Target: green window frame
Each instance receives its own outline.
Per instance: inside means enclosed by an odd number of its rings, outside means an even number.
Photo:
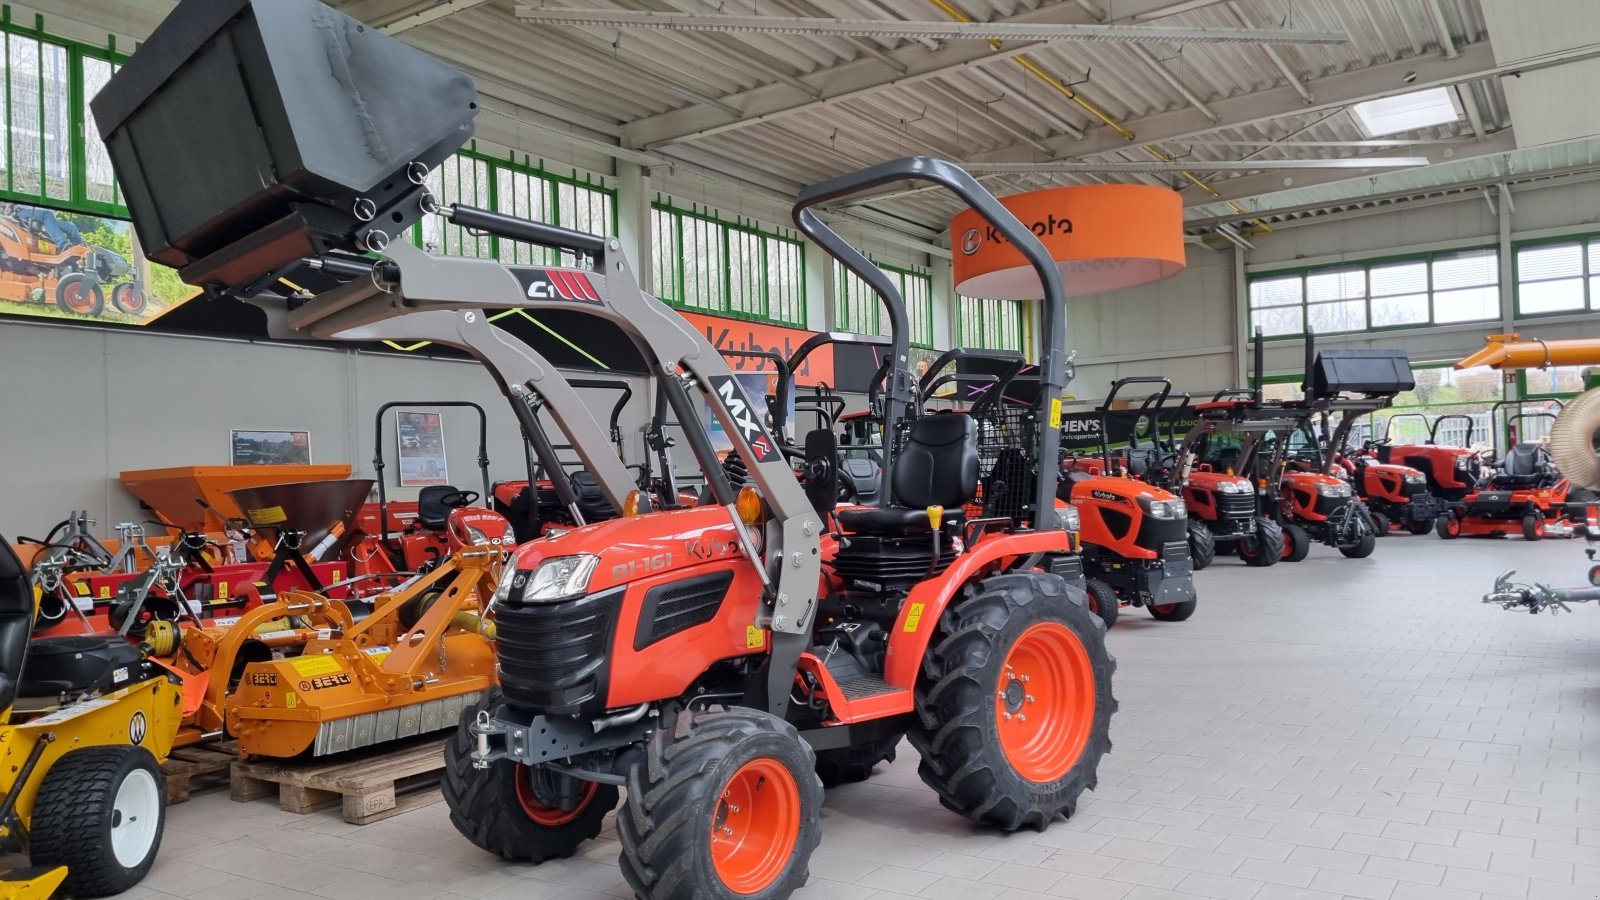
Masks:
[[[1461,249],[1382,257],[1310,267],[1287,268],[1250,274],[1246,281],[1251,332],[1259,325],[1269,340],[1302,338],[1310,327],[1319,334],[1381,332],[1497,320],[1499,316],[1499,258],[1494,246],[1478,246]]]
[[[860,334],[887,335],[890,325],[882,313],[883,302],[866,282],[838,262],[834,261],[834,304],[830,322],[833,329]],[[909,342],[912,347],[933,349],[933,319],[932,276],[924,270],[903,267],[874,260],[874,264],[894,281],[905,304],[910,331]]]
[[[1562,236],[1512,242],[1512,257],[1514,310],[1518,319],[1578,314],[1600,310],[1600,233],[1587,232]]]
[[[595,178],[551,172],[524,155],[512,153],[500,158],[479,151],[475,142],[445,160],[429,174],[426,183],[442,206],[460,203],[602,236],[615,235],[617,228],[616,191]],[[541,265],[573,265],[573,254],[486,234],[479,234],[431,215],[411,226],[411,240],[420,247],[448,255],[494,258],[508,264]]]
[[[658,196],[651,209],[652,238],[651,264],[657,296],[670,305],[691,311],[799,328],[806,327],[806,284],[803,242],[792,233],[764,228],[752,220],[725,220],[707,208],[680,208],[668,198]]]
[[[1029,331],[1030,323],[1025,301],[973,298],[957,294],[956,346],[1000,350],[1012,350],[1026,354],[1029,350]]]
[[[116,52],[114,41],[103,49],[45,33],[43,16],[36,16],[32,27],[11,21],[12,7],[0,7],[0,35],[5,36],[0,51],[0,127],[5,133],[0,148],[0,199],[81,213],[127,217],[127,210],[111,170],[110,162],[88,103],[127,57]]]

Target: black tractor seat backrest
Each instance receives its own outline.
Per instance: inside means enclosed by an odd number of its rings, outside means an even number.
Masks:
[[[587,523],[591,523],[616,518],[616,512],[605,496],[595,476],[587,470],[580,470],[573,473],[570,478],[570,484],[579,509]]]
[[[905,445],[893,467],[892,484],[894,501],[901,506],[920,509],[935,505],[951,508],[961,507],[976,496],[980,464],[977,446],[977,428],[973,417],[962,413],[940,413],[917,418],[911,426]]]
[[[421,488],[418,494],[418,507],[417,522],[425,529],[439,531],[446,527],[451,508],[441,503],[442,499],[458,492],[458,488],[448,485],[435,485]]]
[[[1535,443],[1524,442],[1513,445],[1504,462],[1503,470],[1506,475],[1516,478],[1534,478],[1542,474],[1545,468],[1545,462],[1543,458],[1543,447]]]
[[[32,587],[19,557],[4,537],[0,535],[0,709],[10,708],[17,695],[17,688],[26,659],[34,618]]]

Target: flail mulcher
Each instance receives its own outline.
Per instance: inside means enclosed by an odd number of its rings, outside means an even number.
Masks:
[[[440,207],[424,188],[427,170],[469,138],[477,100],[470,79],[312,0],[184,0],[119,73],[118,101],[94,105],[144,246],[210,292],[257,293],[305,262],[344,283],[268,313],[276,330],[327,340],[432,340],[467,351],[491,370],[535,451],[549,446],[544,417],[563,433],[618,516],[520,547],[492,592],[499,685],[466,712],[448,749],[446,796],[453,822],[474,842],[509,859],[539,860],[572,854],[629,787],[618,821],[624,877],[643,898],[786,897],[803,883],[820,832],[821,770],[858,778],[905,732],[922,755],[921,775],[954,811],[1003,829],[1047,826],[1094,786],[1114,707],[1103,626],[1060,573],[1076,569],[1072,538],[1056,514],[1054,471],[1033,471],[1032,497],[1009,516],[965,517],[981,476],[974,422],[957,412],[918,417],[900,447],[884,447],[885,484],[877,506],[834,514],[838,485],[820,477],[801,487],[760,413],[712,346],[672,309],[641,292],[619,242],[464,206]],[[641,492],[582,398],[543,356],[488,323],[490,311],[529,307],[583,314],[625,336],[640,352],[709,486],[703,505]],[[1051,416],[1065,383],[1065,295],[1059,274],[1036,238],[966,173],[945,162],[913,157],[808,189],[795,212],[800,228],[879,292],[894,328],[885,419],[900,420],[912,395],[906,308],[892,281],[807,210],[844,194],[910,178],[952,188],[1031,259],[1042,280],[1040,417]],[[400,240],[388,242],[426,211],[505,239],[571,251],[577,265],[559,268],[431,256]],[[703,402],[726,432],[748,481],[736,492],[699,421]],[[1042,428],[1032,457],[1055,461],[1058,431]],[[875,561],[895,571],[875,581],[856,574]]]

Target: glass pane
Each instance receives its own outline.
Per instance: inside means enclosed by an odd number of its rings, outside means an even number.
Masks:
[[[767,256],[768,315],[777,321],[804,326],[803,305],[800,269],[800,246],[789,241],[769,237],[765,239]]]
[[[1253,310],[1251,314],[1252,328],[1260,327],[1265,336],[1300,334],[1304,331],[1303,308],[1299,306],[1290,306]]]
[[[1349,299],[1364,297],[1366,292],[1366,271],[1360,267],[1347,269],[1329,270],[1308,274],[1306,278],[1306,300],[1310,303]]]
[[[107,61],[86,57],[83,61],[84,93],[82,115],[85,123],[84,132],[86,161],[85,182],[87,200],[108,204],[117,202],[115,179],[107,151],[99,136],[99,132],[89,102],[108,81],[113,71],[113,66]]]
[[[1303,301],[1303,282],[1300,275],[1291,276],[1255,280],[1250,283],[1250,304],[1252,308],[1259,308],[1297,304]]]
[[[1518,288],[1518,310],[1524,314],[1534,314],[1583,309],[1585,305],[1584,278],[1574,277],[1566,279],[1521,283]]]
[[[1517,260],[1518,280],[1523,283],[1536,280],[1578,277],[1583,274],[1583,247],[1579,242],[1564,244],[1546,245],[1524,248],[1518,251]]]
[[[1493,319],[1499,316],[1499,287],[1480,287],[1449,291],[1437,291],[1434,296],[1434,321],[1439,324]]]
[[[1371,301],[1372,327],[1385,327],[1412,324],[1426,324],[1428,320],[1428,296],[1425,292],[1398,296],[1376,297]]]
[[[683,301],[687,306],[719,312],[725,308],[722,298],[722,282],[723,264],[720,226],[711,221],[697,217],[683,216],[683,252],[684,256]]]
[[[758,316],[763,314],[761,293],[762,281],[762,260],[759,236],[740,230],[728,229],[729,310],[751,316]]]
[[[1433,286],[1435,291],[1469,287],[1498,286],[1499,280],[1497,252],[1493,250],[1480,250],[1457,253],[1436,255],[1433,262]]]
[[[1414,261],[1374,266],[1369,273],[1371,296],[1376,297],[1422,294],[1426,292],[1428,284],[1428,265],[1426,261]]]
[[[65,47],[42,42],[41,73],[43,80],[43,106],[45,195],[60,200],[71,200],[70,93],[69,56]]]
[[[652,208],[652,260],[653,288],[657,296],[673,302],[682,302],[676,279],[676,265],[680,255],[677,245],[677,216],[670,212],[659,208]]]
[[[1309,304],[1306,309],[1308,327],[1320,333],[1364,330],[1367,326],[1364,300],[1349,300],[1329,303]]]
[[[11,124],[10,137],[13,155],[12,189],[18,192],[37,195],[41,193],[42,179],[42,112],[40,104],[40,54],[39,41],[11,34],[8,38],[10,57],[10,100]]]
[[[1589,278],[1589,299],[1591,309],[1595,309],[1600,310],[1600,274]]]

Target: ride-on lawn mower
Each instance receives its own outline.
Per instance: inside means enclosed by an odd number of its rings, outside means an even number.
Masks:
[[[1154,430],[1158,412],[1172,389],[1170,381],[1164,377],[1138,376],[1115,380],[1099,410],[1100,465],[1092,468],[1077,466],[1078,460],[1068,459],[1062,462],[1065,476],[1057,495],[1069,500],[1081,515],[1084,567],[1095,606],[1108,625],[1115,621],[1117,605],[1143,606],[1159,621],[1184,621],[1194,614],[1197,604],[1190,557],[1188,517],[1183,499],[1142,479],[1151,465],[1150,452],[1130,449],[1125,456],[1113,456],[1110,444],[1110,416],[1117,393],[1130,384],[1160,384],[1160,391],[1146,399],[1141,411]]]
[[[645,898],[786,897],[804,883],[821,824],[817,747],[843,766],[873,759],[905,730],[923,757],[921,774],[951,809],[998,828],[1044,827],[1094,785],[1114,709],[1103,625],[1056,569],[1076,560],[1055,508],[1054,468],[1039,473],[1018,518],[961,516],[979,480],[975,423],[957,412],[915,419],[903,449],[886,444],[884,464],[895,501],[833,515],[838,486],[814,481],[802,490],[752,401],[709,342],[672,309],[641,292],[617,241],[456,204],[442,210],[424,188],[426,172],[469,138],[476,101],[471,78],[312,0],[184,0],[94,100],[94,111],[149,255],[214,292],[258,293],[304,262],[347,281],[288,310],[263,298],[273,332],[327,340],[429,339],[467,351],[491,370],[529,437],[540,430],[536,401],[566,435],[619,517],[523,545],[493,592],[500,688],[464,714],[447,751],[446,797],[454,824],[479,845],[513,860],[570,856],[629,788],[617,821],[624,877]],[[582,399],[542,356],[493,328],[488,311],[529,306],[591,316],[618,329],[638,348],[680,424],[698,423],[701,398],[727,434],[751,482],[735,493],[702,427],[683,429],[710,490],[705,506],[654,505],[616,455]],[[796,206],[798,227],[883,296],[895,340],[885,419],[897,421],[911,397],[907,312],[892,281],[810,212],[809,207],[881,185],[916,178],[950,187],[1031,260],[1042,281],[1042,382],[1035,459],[1056,460],[1058,396],[1065,385],[1065,295],[1060,274],[1037,238],[966,173],[948,163],[913,157],[807,189]],[[575,268],[508,265],[493,259],[435,257],[388,235],[399,234],[426,208],[470,229],[572,252]],[[849,574],[852,565],[870,565],[877,582]],[[330,71],[330,54],[353,64]]]
[[[139,883],[153,863],[161,842],[166,806],[165,782],[159,766],[171,750],[182,713],[182,691],[142,650],[116,637],[73,636],[30,639],[37,601],[16,552],[0,539],[0,742],[4,756],[0,779],[0,853],[27,852],[31,867],[0,871],[0,897],[21,900],[45,900],[59,889],[72,897],[99,897],[120,893]]]
[[[1570,483],[1556,467],[1547,448],[1537,442],[1521,441],[1512,443],[1506,454],[1476,487],[1455,503],[1439,519],[1435,529],[1442,538],[1451,539],[1467,536],[1502,537],[1519,530],[1525,540],[1536,541],[1548,536],[1569,537],[1572,529],[1564,522]],[[1505,422],[1512,442],[1516,437],[1515,421],[1537,416],[1556,418],[1552,413],[1515,413]],[[1513,401],[1503,401],[1494,405],[1492,413]]]

